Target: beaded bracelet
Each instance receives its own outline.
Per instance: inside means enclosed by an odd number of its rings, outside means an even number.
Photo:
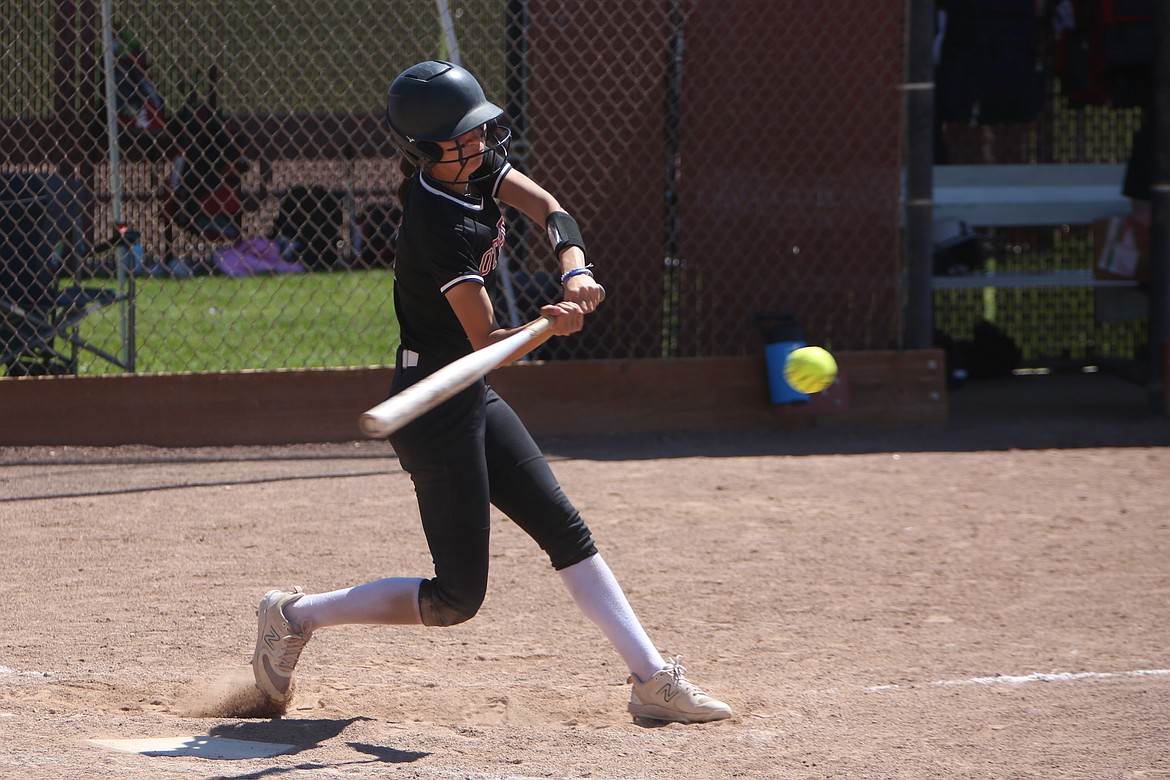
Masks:
[[[592,263],[584,267],[572,269],[562,275],[560,279],[562,286],[572,277],[580,275],[587,275],[593,278]]]

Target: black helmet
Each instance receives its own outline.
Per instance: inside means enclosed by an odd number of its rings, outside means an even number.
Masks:
[[[391,129],[391,137],[397,149],[419,169],[426,169],[442,155],[437,143],[456,138],[480,126],[489,125],[488,147],[500,150],[508,137],[500,138],[495,122],[504,111],[487,100],[481,86],[467,70],[450,62],[431,60],[414,65],[397,76],[389,87],[386,117]]]

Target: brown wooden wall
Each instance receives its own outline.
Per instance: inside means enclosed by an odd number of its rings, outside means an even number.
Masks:
[[[602,434],[819,425],[939,425],[947,423],[947,402],[942,353],[936,350],[838,353],[842,382],[809,404],[771,406],[768,397],[766,371],[763,356],[664,360],[567,361],[509,366],[491,373],[490,380],[538,436],[581,434],[580,420],[587,420],[589,434]],[[393,370],[378,368],[205,374],[0,378],[0,446],[45,445],[93,445],[220,446],[352,441],[360,438],[358,415],[384,398]]]

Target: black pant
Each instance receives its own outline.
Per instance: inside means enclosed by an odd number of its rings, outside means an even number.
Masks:
[[[486,593],[489,556],[489,502],[511,518],[547,553],[555,570],[566,568],[597,553],[589,529],[560,486],[529,432],[506,402],[481,380],[390,436],[390,443],[413,481],[423,526],[435,567],[435,577],[422,583],[419,606],[424,625],[447,626],[471,619],[480,607]],[[422,361],[418,367],[397,370],[391,391],[395,394],[430,372]]]

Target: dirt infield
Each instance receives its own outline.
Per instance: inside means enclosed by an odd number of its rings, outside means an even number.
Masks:
[[[320,631],[301,657],[298,697],[284,719],[245,718],[255,603],[268,587],[298,584],[317,591],[388,575],[426,575],[430,568],[408,480],[384,444],[201,450],[39,448],[0,450],[0,516],[3,532],[0,658],[0,777],[67,778],[515,778],[1170,778],[1170,447],[1166,421],[1128,410],[1079,425],[1076,408],[1062,421],[961,416],[949,431],[810,431],[564,440],[544,443],[568,492],[586,515],[609,562],[662,651],[683,656],[693,678],[736,709],[733,720],[708,725],[644,727],[626,716],[625,670],[596,630],[582,620],[537,549],[501,516],[493,519],[493,576],[486,605],[475,621],[449,629],[346,627]],[[285,755],[238,760],[147,756],[95,747],[88,740],[204,735],[293,745]]]

